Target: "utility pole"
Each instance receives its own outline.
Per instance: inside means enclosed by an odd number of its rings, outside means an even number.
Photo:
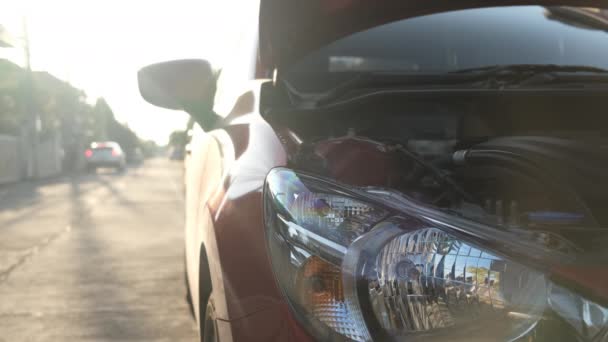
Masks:
[[[39,125],[39,120],[35,100],[35,91],[33,73],[31,67],[31,58],[29,34],[27,24],[27,17],[23,16],[23,35],[26,70],[25,104],[27,119],[27,129],[28,133],[27,140],[29,144],[30,159],[32,168],[31,174],[27,175],[32,179],[37,179],[39,174],[38,165],[38,153],[39,137],[38,133]]]

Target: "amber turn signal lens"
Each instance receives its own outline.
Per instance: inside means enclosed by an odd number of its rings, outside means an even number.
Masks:
[[[360,334],[358,328],[352,320],[351,315],[345,302],[341,271],[338,267],[316,256],[313,256],[308,259],[300,270],[297,283],[300,287],[301,302],[314,317],[328,326],[337,332],[354,340],[361,340]]]
[[[330,303],[344,302],[344,294],[343,290],[340,269],[318,257],[314,256],[307,260],[301,271],[301,276],[302,291],[304,302],[311,308],[316,308],[321,307]]]

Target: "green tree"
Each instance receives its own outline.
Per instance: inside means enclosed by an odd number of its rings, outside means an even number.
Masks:
[[[128,125],[118,122],[110,106],[105,99],[101,98],[97,100],[92,112],[94,128],[93,126],[92,129],[94,133],[92,139],[100,141],[107,140],[114,141],[120,144],[123,149],[129,154],[137,148],[142,146],[140,140],[136,134]]]
[[[24,107],[25,103],[25,73],[19,66],[7,60],[0,60],[0,134],[4,134],[15,135],[19,134],[19,129],[25,121],[25,115],[26,111]]]
[[[99,98],[96,102],[91,114],[92,114],[91,123],[93,123],[92,127],[94,140],[108,140],[108,127],[110,123],[114,121],[114,114],[112,110],[104,98]]]
[[[110,140],[118,142],[127,153],[145,145],[148,150],[152,150],[153,146],[149,142],[144,144],[133,131],[125,124],[118,122],[109,104],[103,98],[99,98],[93,107],[86,102],[86,96],[84,92],[46,72],[33,72],[30,78],[25,70],[10,61],[0,59],[0,134],[20,135],[22,128],[28,122],[30,113],[36,113],[41,123],[40,139],[44,139],[59,134],[63,141],[67,167],[71,168],[76,166],[78,157],[87,144],[93,141],[99,141]]]
[[[154,141],[150,140],[142,140],[144,141],[140,141],[140,145],[142,152],[145,157],[151,157],[156,156],[159,152],[159,146]]]
[[[169,139],[169,145],[176,147],[181,147],[183,148],[187,143],[188,136],[187,135],[187,131],[185,130],[176,130],[171,133]]]

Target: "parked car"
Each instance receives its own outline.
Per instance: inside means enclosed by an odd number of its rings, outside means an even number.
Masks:
[[[189,112],[196,121],[190,148],[186,193],[185,257],[187,285],[203,341],[566,341],[606,339],[608,316],[607,250],[608,148],[608,22],[586,13],[606,2],[581,1],[297,1],[260,0],[260,13],[251,12],[251,20],[231,24],[243,30],[233,61],[216,67],[203,60],[178,60],[146,66],[138,73],[141,95],[153,105]],[[577,7],[550,7],[557,4]]]
[[[93,142],[85,152],[86,171],[93,172],[98,168],[113,168],[119,171],[123,171],[126,166],[125,154],[119,144],[115,142],[110,141],[106,142]]]

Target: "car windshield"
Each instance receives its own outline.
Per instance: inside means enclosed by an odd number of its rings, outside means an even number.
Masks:
[[[578,65],[591,66],[608,69],[608,11],[601,9],[561,7],[517,6],[461,10],[430,15],[398,21],[357,33],[337,41],[305,57],[290,68],[285,77],[300,90],[323,90],[361,73],[392,71],[422,74],[447,72],[494,65],[533,64]]]

